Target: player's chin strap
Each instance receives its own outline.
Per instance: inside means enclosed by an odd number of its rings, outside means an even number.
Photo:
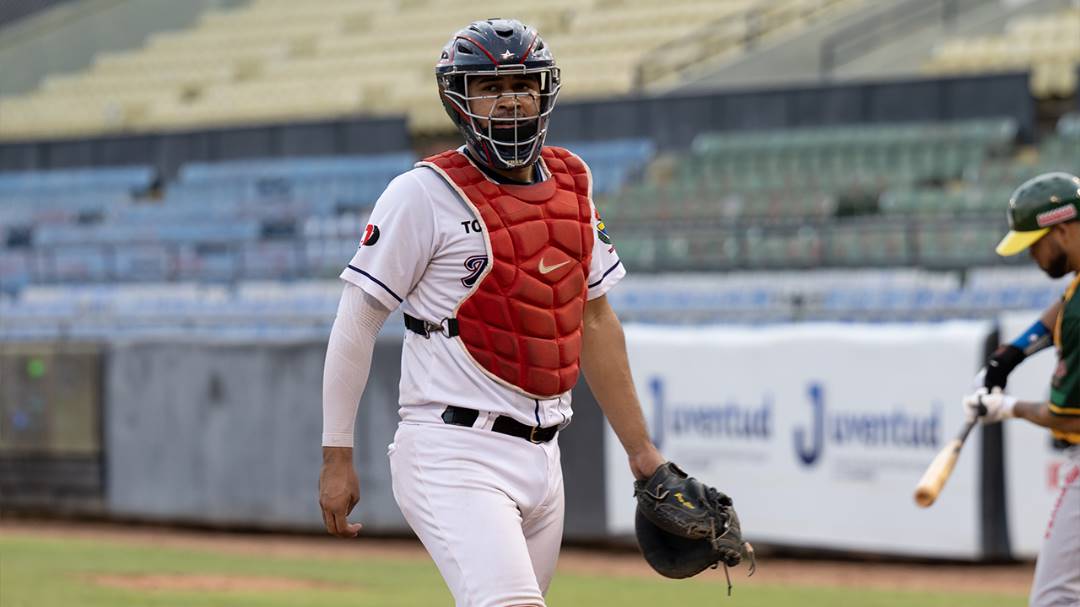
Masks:
[[[432,333],[438,333],[450,338],[457,336],[459,333],[458,320],[453,318],[444,318],[439,323],[435,323],[428,321],[416,318],[408,314],[404,314],[404,324],[407,329],[422,336],[426,339],[430,339]]]

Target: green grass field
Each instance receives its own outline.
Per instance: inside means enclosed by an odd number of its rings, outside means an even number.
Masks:
[[[416,558],[283,557],[191,550],[115,540],[61,539],[11,533],[0,536],[0,605],[7,607],[204,607],[216,606],[303,607],[377,606],[384,607],[447,606],[453,603],[432,563]],[[616,577],[577,574],[561,569],[548,596],[548,603],[556,607],[584,606],[657,607],[692,605],[730,605],[742,607],[968,607],[1022,607],[1026,597],[983,594],[935,594],[782,586],[740,583],[737,575],[734,596],[727,598],[722,576],[701,580],[677,581],[626,576]],[[122,577],[165,576],[183,581],[204,576],[235,576],[243,580],[240,588],[203,590],[142,588],[126,589],[100,584],[100,576]],[[292,580],[310,587],[295,589],[259,589],[259,579],[269,582]]]

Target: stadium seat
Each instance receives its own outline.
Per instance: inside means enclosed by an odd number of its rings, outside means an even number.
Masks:
[[[132,124],[145,129],[169,129],[203,125],[223,125],[253,123],[269,123],[287,120],[309,120],[340,116],[359,112],[362,101],[361,87],[353,79],[321,83],[317,88],[303,82],[254,82],[229,86],[206,88],[196,102],[171,101],[155,104],[147,115]]]
[[[740,51],[751,41],[796,31],[811,21],[861,5],[862,0],[729,0],[720,3],[701,0],[555,0],[532,6],[493,0],[449,6],[431,0],[350,2],[343,0],[315,0],[301,3],[278,0],[257,0],[228,9],[209,9],[189,28],[151,34],[142,48],[101,53],[88,68],[73,74],[49,76],[38,90],[0,102],[6,120],[0,123],[0,139],[88,135],[136,130],[169,130],[370,114],[407,113],[410,131],[421,135],[453,132],[435,99],[432,73],[439,51],[451,34],[470,20],[501,14],[516,17],[541,29],[564,71],[563,98],[626,94],[654,81],[678,79],[682,70],[701,62]]]
[[[1069,97],[1077,91],[1076,69],[1080,62],[1080,10],[1074,7],[1061,9],[1045,15],[1016,17],[1007,23],[1004,33],[997,35],[950,38],[939,44],[923,69],[930,74],[980,73],[1031,69],[1031,91],[1038,97]]]

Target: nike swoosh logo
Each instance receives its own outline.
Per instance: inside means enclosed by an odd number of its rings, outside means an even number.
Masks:
[[[545,265],[543,258],[539,264],[539,272],[542,274],[547,274],[561,267],[571,263],[570,259],[561,263],[550,266]]]

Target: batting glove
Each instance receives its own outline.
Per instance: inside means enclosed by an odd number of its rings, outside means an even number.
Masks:
[[[962,404],[965,421],[969,422],[981,415],[982,410],[980,406],[980,400],[983,396],[988,395],[989,391],[985,387],[981,387],[971,394],[963,397]]]
[[[998,423],[1006,419],[1014,417],[1014,409],[1017,401],[1015,397],[1006,394],[995,388],[992,392],[988,392],[984,387],[963,399],[962,404],[964,408],[965,419],[969,421],[977,417],[981,417],[984,424]]]
[[[991,390],[995,388],[1005,389],[1009,375],[1026,357],[1025,351],[1011,344],[999,348],[989,357],[983,378],[985,387]]]

